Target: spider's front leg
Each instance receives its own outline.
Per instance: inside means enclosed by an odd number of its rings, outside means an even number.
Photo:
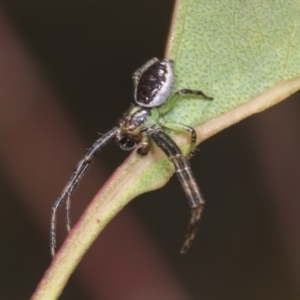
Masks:
[[[182,187],[184,190],[188,199],[189,204],[191,208],[191,216],[186,237],[181,252],[183,255],[189,249],[194,239],[197,232],[200,219],[203,209],[205,202],[201,194],[192,172],[188,161],[183,155],[178,147],[175,143],[167,134],[163,132],[159,126],[149,128],[147,132],[150,137],[162,150],[168,157],[175,167],[175,171],[180,182]]]
[[[195,155],[196,150],[197,134],[194,128],[190,126],[181,123],[173,122],[161,122],[159,123],[162,127],[173,130],[177,132],[184,131],[188,133],[189,133],[191,139],[190,143],[190,147],[189,152],[187,155],[187,159],[189,159]]]
[[[87,152],[81,161],[77,165],[74,172],[60,195],[55,202],[52,208],[51,222],[50,237],[50,243],[51,255],[54,256],[56,249],[56,233],[57,213],[60,206],[66,200],[66,222],[67,230],[70,231],[71,227],[70,204],[70,197],[76,188],[82,178],[90,166],[95,155],[97,155],[101,148],[103,147],[114,138],[118,129],[117,126],[110,131],[98,139]]]

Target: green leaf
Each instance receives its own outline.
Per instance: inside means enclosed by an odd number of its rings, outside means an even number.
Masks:
[[[251,100],[277,85],[297,78],[300,74],[300,1],[296,0],[280,1],[282,0],[220,1],[181,0],[177,2],[166,55],[174,60],[175,64],[176,84],[175,90],[182,88],[201,89],[208,95],[214,97],[214,102],[196,101],[182,101],[176,105],[181,107],[176,111],[172,111],[169,115],[170,118],[184,120],[188,117],[193,125],[199,124],[210,118],[217,116]]]
[[[203,101],[198,98],[186,97],[178,102],[172,111],[168,112],[167,119],[195,126],[198,136],[198,142],[254,113],[261,111],[282,100],[300,88],[300,0],[233,1],[229,0],[218,1],[182,0],[176,3],[166,56],[173,59],[175,65],[176,85],[174,91],[184,88],[200,89],[209,96],[214,97],[214,101]],[[153,147],[147,157],[139,157],[134,152],[114,174],[92,201],[80,220],[73,229],[52,263],[37,289],[32,299],[57,299],[70,275],[90,245],[111,219],[131,200],[139,194],[161,187],[166,183],[174,171],[172,166],[157,147]],[[185,133],[173,137],[184,150],[189,143],[189,138]]]

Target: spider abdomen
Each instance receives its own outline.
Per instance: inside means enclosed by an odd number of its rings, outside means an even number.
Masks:
[[[134,95],[135,101],[139,106],[146,107],[156,107],[160,106],[166,102],[171,93],[173,87],[174,81],[173,64],[172,60],[168,59],[159,60],[153,59],[149,62],[153,62],[145,69],[141,73],[139,69],[134,75],[136,81]]]

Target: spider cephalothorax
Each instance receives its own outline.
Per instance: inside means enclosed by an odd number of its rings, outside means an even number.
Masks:
[[[131,150],[137,147],[137,154],[146,155],[150,149],[149,139],[151,139],[167,156],[174,166],[176,174],[187,197],[192,211],[188,231],[181,253],[185,253],[190,246],[196,234],[204,203],[201,193],[192,173],[188,160],[181,152],[179,148],[176,144],[164,131],[165,128],[178,131],[184,131],[190,134],[191,138],[191,144],[189,158],[195,152],[197,136],[195,130],[190,126],[180,123],[180,120],[171,123],[164,120],[164,116],[173,108],[174,102],[183,95],[190,94],[201,96],[207,100],[213,100],[202,92],[188,89],[182,89],[173,94],[174,77],[173,66],[173,61],[169,59],[158,60],[157,58],[153,58],[136,71],[133,76],[134,88],[134,100],[137,105],[131,106],[119,121],[118,125],[102,136],[96,141],[76,167],[74,172],[61,194],[54,204],[52,210],[50,244],[51,242],[51,253],[54,257],[56,246],[56,221],[58,209],[63,201],[66,201],[66,218],[67,228],[69,231],[71,227],[70,208],[70,197],[81,179],[89,167],[95,155],[108,143],[115,140],[123,150]]]

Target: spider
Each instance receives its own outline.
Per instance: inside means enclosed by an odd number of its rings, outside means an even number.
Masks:
[[[166,122],[163,117],[171,110],[178,99],[185,95],[196,95],[201,97],[206,100],[213,100],[213,98],[206,96],[201,90],[181,89],[171,96],[174,83],[173,61],[170,59],[161,59],[153,58],[136,70],[133,76],[134,88],[134,98],[136,105],[132,105],[119,121],[117,127],[115,127],[102,136],[92,145],[83,158],[77,165],[74,172],[60,195],[55,202],[52,209],[50,239],[51,253],[54,257],[56,249],[56,233],[57,213],[61,204],[66,200],[66,222],[67,230],[70,231],[71,227],[70,204],[70,197],[80,181],[90,166],[94,158],[102,148],[112,141],[115,140],[122,150],[131,150],[135,148],[139,155],[146,155],[150,149],[150,140],[152,140],[166,155],[173,164],[178,178],[183,189],[188,199],[188,202],[191,208],[191,214],[188,229],[184,243],[181,249],[183,255],[190,247],[196,235],[201,215],[205,202],[201,194],[190,167],[188,160],[195,153],[197,136],[196,131],[191,127],[181,123]],[[184,156],[179,148],[169,135],[164,132],[164,128],[179,131],[185,131],[191,136],[190,150],[187,157]]]

